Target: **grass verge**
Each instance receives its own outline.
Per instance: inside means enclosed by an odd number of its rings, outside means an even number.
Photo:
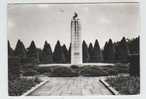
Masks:
[[[8,84],[9,82],[8,86],[9,84],[9,95],[12,96],[20,96],[21,95],[30,89],[37,84],[41,82],[36,78],[37,79],[32,79],[20,78],[22,79],[18,78],[20,79],[10,80],[9,80]]]
[[[115,76],[117,77],[108,78],[106,81],[107,83],[118,91],[119,91],[120,94],[125,95],[136,95],[140,93],[140,81],[139,77],[133,77],[127,76],[129,77]]]

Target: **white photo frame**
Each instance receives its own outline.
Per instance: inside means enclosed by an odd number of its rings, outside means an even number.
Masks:
[[[146,22],[146,14],[144,13],[146,9],[145,4],[146,6],[146,2],[143,0],[144,1],[136,0],[89,0],[82,0],[84,1],[78,0],[11,0],[5,1],[7,0],[1,0],[0,3],[0,44],[0,62],[1,66],[0,71],[0,97],[5,99],[12,98],[35,98],[33,99],[39,98],[43,98],[49,99],[47,98],[54,99],[71,99],[75,98],[84,99],[93,99],[100,98],[105,99],[109,98],[114,99],[120,99],[127,98],[125,99],[131,98],[135,99],[138,98],[142,99],[146,97],[146,87],[145,82],[146,84],[146,79],[144,75],[146,75],[145,69],[145,64],[146,54],[145,49],[146,51],[145,42],[146,42],[145,37],[146,33],[145,35],[146,29],[145,30]],[[37,96],[39,97],[35,96],[9,96],[8,93],[8,75],[7,73],[8,69],[7,64],[8,66],[8,59],[7,61],[8,56],[7,51],[7,21],[8,23],[7,16],[7,8],[8,4],[17,4],[37,3],[37,4],[42,3],[40,4],[49,3],[86,3],[84,2],[88,3],[88,2],[92,3],[99,2],[101,3],[106,2],[122,2],[120,1],[127,3],[131,2],[135,2],[140,4],[140,9],[141,27],[140,40],[140,77],[140,95],[122,95],[115,96],[109,95],[101,96],[103,95],[95,96]]]

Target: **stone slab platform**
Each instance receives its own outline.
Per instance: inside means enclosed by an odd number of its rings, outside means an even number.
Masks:
[[[98,77],[49,77],[49,81],[45,84],[36,90],[32,92],[29,96],[83,96],[87,95],[91,96],[96,95],[112,95],[112,93],[100,82]]]

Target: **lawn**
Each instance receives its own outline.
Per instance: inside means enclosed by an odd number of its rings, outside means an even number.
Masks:
[[[101,76],[110,76],[114,75],[115,76],[122,73],[127,74],[129,73],[129,66],[127,65],[121,65],[117,64],[116,66],[110,66],[112,65],[106,66],[102,66],[88,65],[79,67],[79,66],[74,65],[69,67],[63,66],[58,66],[60,65],[54,66],[44,67],[40,67],[33,69],[35,68],[25,68],[25,69],[22,74],[27,78],[27,76],[43,75],[50,77],[76,77],[81,75],[82,76],[98,77]],[[10,80],[9,81],[9,95],[12,96],[19,96],[21,95],[30,89],[37,84],[41,82],[36,79],[32,79],[18,78],[20,79]],[[109,79],[107,80],[112,86],[114,83],[110,81],[117,81],[115,80],[111,80]],[[119,83],[118,80],[117,83]],[[134,86],[129,86],[132,87]],[[124,81],[124,78],[123,79]]]
[[[35,79],[30,79],[22,78],[18,78],[20,79],[10,80],[9,80],[8,84],[9,82],[8,86],[9,84],[9,95],[12,96],[20,96],[21,95],[30,89],[37,84],[41,83],[40,82],[37,78]]]
[[[128,77],[117,76],[115,77],[109,78],[105,81],[110,85],[118,91],[119,91],[120,94],[125,95],[135,95],[140,93],[140,78],[138,77],[132,77],[128,76]]]

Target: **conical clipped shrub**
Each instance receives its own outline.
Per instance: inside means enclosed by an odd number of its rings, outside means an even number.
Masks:
[[[108,57],[108,47],[107,49],[108,42],[106,42],[104,46],[103,52],[103,56],[105,63],[107,61]]]
[[[94,45],[93,52],[92,58],[93,56],[92,62],[101,62],[103,60],[102,55],[102,51],[101,53],[100,47],[98,41],[99,40],[96,40]]]
[[[139,49],[140,45],[139,47],[140,41],[140,37],[137,37],[131,40],[128,40],[127,44],[128,42],[128,46],[129,52],[131,54],[139,53]]]
[[[69,51],[67,49],[65,43],[62,47],[63,53],[65,56],[65,63],[69,63],[69,58],[70,60],[69,55]]]
[[[9,40],[8,43],[8,56],[14,56],[14,52],[12,48],[11,47]]]
[[[35,59],[36,63],[37,63],[41,62],[39,60],[39,54],[38,49],[37,49],[34,41],[32,41],[28,49],[27,53],[27,57]]]
[[[70,64],[71,62],[71,44],[70,44],[68,53],[69,55],[69,59],[68,60]]]
[[[116,56],[116,60],[121,61],[119,62],[124,62],[128,61],[128,56],[129,50],[128,52],[128,47],[125,37],[123,37],[121,41],[116,43],[115,45],[116,53],[115,52]]]
[[[88,51],[89,55],[89,62],[92,62],[93,58],[93,46],[91,42],[89,45]]]
[[[111,39],[109,39],[109,41],[105,43],[104,49],[103,52],[104,61],[107,62],[114,62],[115,60],[115,51],[113,43]]]
[[[47,64],[48,63],[52,63],[53,61],[53,56],[52,51],[50,46],[51,45],[46,42],[48,41],[45,41],[44,47],[41,53],[40,59],[41,63]]]
[[[82,51],[83,59],[83,63],[85,63],[89,61],[89,58],[88,47],[85,41],[83,41],[82,46]]]
[[[22,58],[22,57],[26,57],[26,50],[22,41],[18,40],[18,41],[16,45],[15,52],[14,50],[15,55]]]
[[[59,41],[57,41],[57,45],[56,43],[53,55],[53,61],[56,63],[64,63],[65,61],[65,56],[63,52],[62,48]]]

